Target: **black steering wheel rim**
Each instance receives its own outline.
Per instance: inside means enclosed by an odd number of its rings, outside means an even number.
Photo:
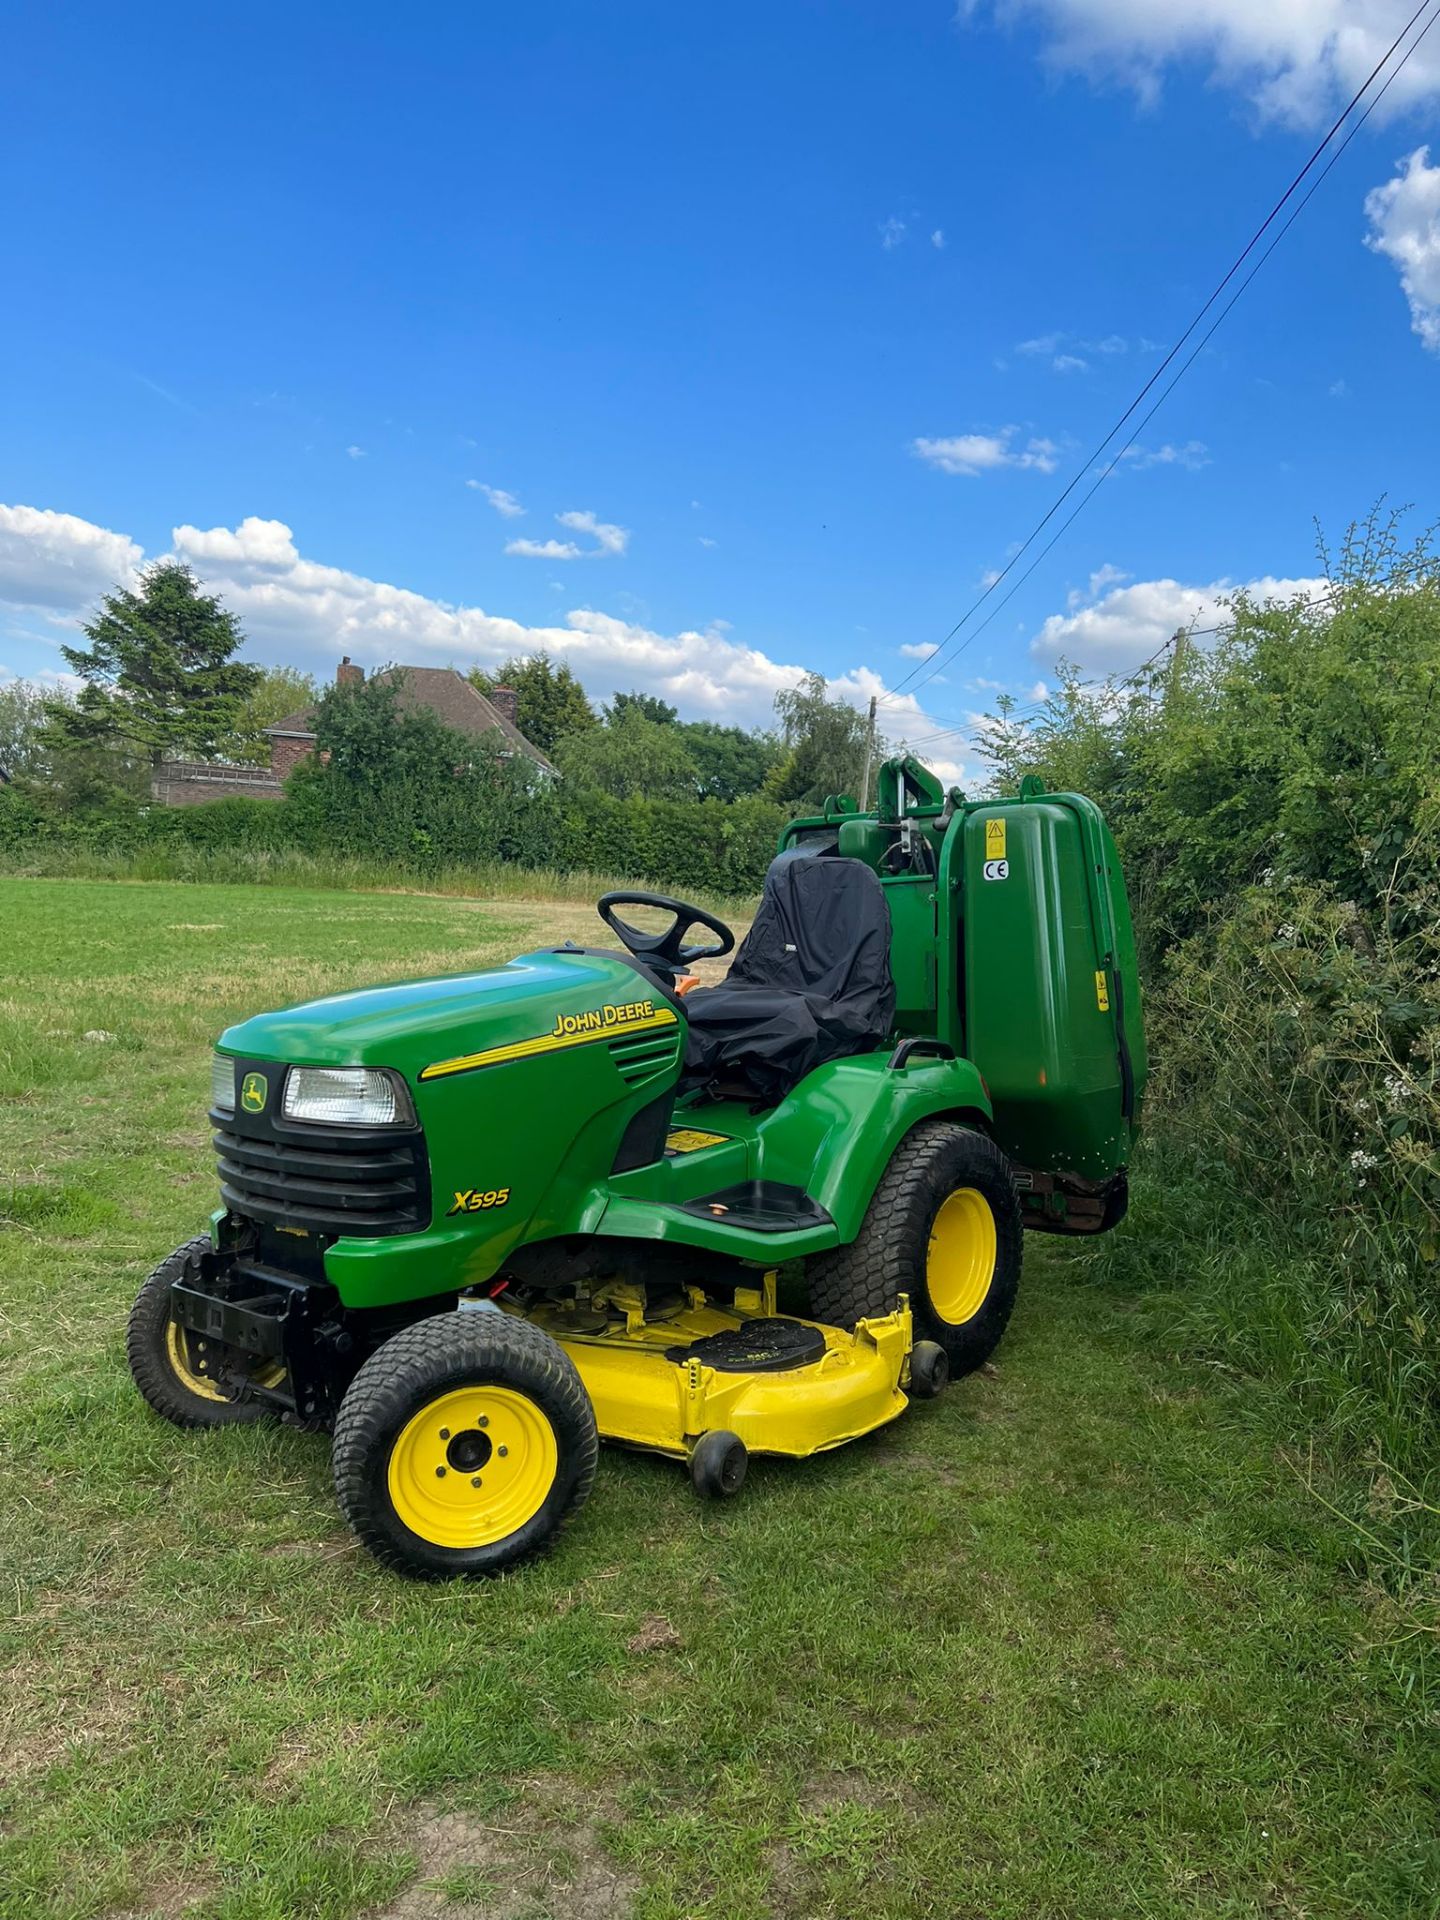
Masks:
[[[604,894],[597,903],[597,913],[635,959],[677,972],[701,960],[723,957],[736,946],[732,930],[719,918],[692,904],[667,896],[639,891],[614,891]],[[614,909],[628,904],[668,910],[675,916],[670,926],[658,934],[648,934],[620,919]],[[719,944],[712,946],[684,945],[682,937],[693,925],[701,925],[717,935]]]

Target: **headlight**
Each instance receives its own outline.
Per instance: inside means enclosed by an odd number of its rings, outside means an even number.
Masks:
[[[235,1105],[235,1058],[216,1052],[212,1059],[211,1109],[233,1113]]]
[[[294,1067],[287,1074],[282,1111],[286,1119],[329,1124],[367,1126],[414,1125],[414,1112],[407,1088],[398,1076],[382,1069],[363,1067],[330,1068]]]

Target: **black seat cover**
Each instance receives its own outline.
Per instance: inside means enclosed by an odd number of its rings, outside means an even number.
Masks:
[[[760,908],[724,983],[689,993],[684,1002],[689,1028],[682,1086],[741,1083],[766,1103],[778,1101],[815,1067],[832,1059],[872,1050],[889,1036],[896,1000],[889,962],[891,929],[885,893],[875,873],[861,861],[839,857],[795,859],[782,855],[768,871]]]

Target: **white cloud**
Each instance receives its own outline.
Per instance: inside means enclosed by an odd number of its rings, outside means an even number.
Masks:
[[[1266,116],[1306,125],[1324,117],[1337,101],[1348,98],[1368,76],[1414,9],[1408,0],[1284,0],[1284,4],[1257,4],[1252,0],[1033,0],[998,0],[989,11],[1002,20],[1021,14],[1039,15],[1052,29],[1047,55],[1051,63],[1131,85],[1147,105],[1158,99],[1166,66],[1187,61],[1206,62],[1216,80],[1239,90]],[[1440,49],[1426,43],[1399,74],[1379,111],[1392,115],[1440,91]],[[961,17],[975,17],[985,10],[979,0],[962,0]]]
[[[931,246],[938,250],[944,250],[946,245],[946,239],[943,229],[936,228],[930,235]]]
[[[630,537],[630,530],[614,524],[601,522],[592,511],[572,511],[560,512],[556,517],[558,523],[574,531],[590,535],[596,541],[598,553],[618,555],[625,553]]]
[[[1205,629],[1224,622],[1231,597],[1241,590],[1258,601],[1324,597],[1331,590],[1324,578],[1262,578],[1245,583],[1223,580],[1207,586],[1190,586],[1169,578],[1118,584],[1128,576],[1107,566],[1091,576],[1088,591],[1071,592],[1065,613],[1049,616],[1031,643],[1030,652],[1039,659],[1066,659],[1087,672],[1106,674],[1133,670],[1162,647],[1174,632],[1194,625]]]
[[[703,548],[712,549],[716,548],[718,544],[717,540],[711,537],[703,536],[698,536],[698,542]]]
[[[52,608],[78,614],[102,593],[118,585],[130,585],[143,559],[143,549],[131,539],[72,515],[21,505],[0,507],[0,602],[17,607]]]
[[[1365,244],[1395,264],[1410,308],[1412,328],[1429,351],[1440,353],[1440,167],[1429,166],[1429,146],[1423,146],[1408,155],[1393,180],[1369,192],[1364,206],[1371,227]]]
[[[1347,381],[1342,377],[1331,384],[1327,391],[1330,398],[1342,399],[1349,397],[1350,390]]]
[[[1210,464],[1209,448],[1202,442],[1194,439],[1179,445],[1167,443],[1149,449],[1134,442],[1125,448],[1120,456],[1121,462],[1141,471],[1155,467],[1175,465],[1194,472]]]
[[[481,492],[491,507],[502,516],[507,518],[522,517],[525,511],[513,494],[507,490],[491,486],[474,479],[468,479],[465,484],[469,489]]]
[[[1029,356],[1049,357],[1057,352],[1066,336],[1058,332],[1053,332],[1019,342],[1014,349],[1017,353]]]
[[[555,515],[557,522],[567,529],[589,536],[595,544],[587,549],[572,541],[562,541],[552,538],[541,541],[528,538],[515,538],[505,544],[504,552],[513,556],[565,561],[623,555],[630,539],[629,530],[616,524],[601,522],[592,511],[569,510]]]
[[[358,445],[350,444],[345,450],[348,457],[352,460],[359,460],[366,457],[366,450]]]
[[[22,681],[29,686],[47,692],[76,693],[86,684],[82,677],[64,670],[46,669],[19,675],[7,665],[0,663],[0,686]]]
[[[892,250],[901,244],[907,231],[907,222],[891,215],[879,226],[880,244],[884,250]]]
[[[1115,356],[1129,352],[1129,343],[1125,338],[1113,333],[1098,339],[1088,339],[1058,329],[1017,343],[1014,351],[1021,355],[1050,359],[1052,370],[1062,373],[1086,370],[1088,365],[1085,355]]]
[[[542,558],[569,561],[584,557],[579,546],[572,542],[563,542],[552,537],[540,542],[529,538],[516,538],[506,543],[504,550],[506,554],[519,557]]]
[[[919,661],[927,660],[940,650],[937,642],[903,643],[898,648],[899,653],[906,658]]]
[[[912,442],[911,450],[920,458],[947,474],[972,476],[1002,468],[1034,469],[1047,473],[1053,472],[1058,464],[1059,445],[1049,439],[1033,437],[1021,447],[1012,444],[1020,429],[1008,425],[997,434],[971,434],[939,438],[919,437]]]

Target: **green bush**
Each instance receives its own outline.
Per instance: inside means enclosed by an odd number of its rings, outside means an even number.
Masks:
[[[1283,1383],[1299,1429],[1327,1434],[1371,1502],[1389,1502],[1385,1553],[1403,1567],[1416,1559],[1416,1528],[1433,1527],[1440,1418],[1440,734],[1434,719],[1440,668],[1440,568],[1424,541],[1402,550],[1393,523],[1373,519],[1352,532],[1331,570],[1331,598],[1323,605],[1258,606],[1240,599],[1214,648],[1183,642],[1137,684],[1089,688],[1070,672],[1044,714],[1023,726],[1001,715],[988,740],[1001,783],[1035,770],[1052,786],[1090,792],[1116,831],[1140,934],[1154,1075],[1131,1224],[1081,1255],[1095,1277],[1165,1295],[1184,1339],[1231,1370]],[[1377,1508],[1364,1523],[1377,1546]]]
[[[184,808],[118,807],[90,812],[62,811],[17,788],[0,789],[0,857],[11,869],[74,870],[75,856],[144,860],[148,872],[194,872],[192,856],[204,855],[210,873],[224,856],[296,856],[321,863],[357,863],[430,879],[441,872],[483,871],[504,864],[540,873],[616,875],[663,890],[734,898],[758,892],[787,813],[764,800],[720,801],[619,800],[562,786],[529,791],[522,785],[480,777],[359,782],[307,767],[292,777],[282,801],[235,798]]]

